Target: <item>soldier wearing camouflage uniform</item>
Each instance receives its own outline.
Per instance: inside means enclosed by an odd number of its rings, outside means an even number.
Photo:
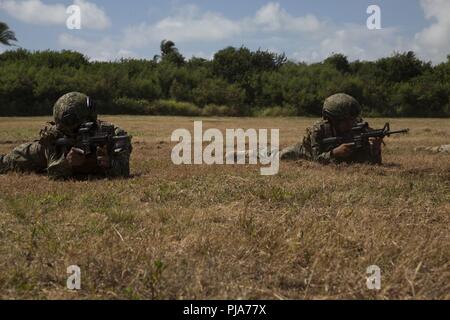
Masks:
[[[355,150],[351,144],[343,144],[335,148],[322,143],[323,139],[339,136],[340,137],[352,137],[352,128],[358,123],[362,122],[361,116],[361,107],[357,100],[347,94],[339,93],[326,98],[323,107],[323,119],[315,123],[312,128],[308,128],[302,142],[284,149],[280,152],[280,159],[285,160],[305,159],[325,163],[362,163],[381,164],[382,160],[381,155],[381,147],[382,139],[376,138],[370,140],[368,146],[362,149]]]
[[[112,126],[114,125],[98,120],[92,99],[84,94],[76,92],[72,92],[63,96],[55,103],[53,112],[54,120],[41,130],[39,140],[20,145],[6,155],[0,155],[0,174],[12,171],[41,173],[46,172],[50,178],[59,179],[88,174],[99,174],[111,177],[125,177],[129,175],[129,160],[132,149],[131,144],[131,136],[127,143],[122,143],[110,159],[105,148],[97,148],[97,152],[87,156],[81,154],[74,147],[69,150],[56,145],[56,140],[63,137],[73,138],[81,124],[85,122],[94,122],[99,130],[104,126]],[[128,134],[119,127],[113,126],[116,136],[124,136]]]

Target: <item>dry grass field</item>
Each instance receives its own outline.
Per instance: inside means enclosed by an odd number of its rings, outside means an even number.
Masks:
[[[450,144],[450,119],[369,119],[375,128],[390,120],[392,129],[410,127],[411,134],[387,138],[383,165],[328,166],[302,161],[281,163],[279,175],[261,176],[258,166],[177,166],[172,164],[170,135],[175,128],[193,129],[194,118],[122,116],[105,118],[126,129],[133,135],[132,179],[53,182],[41,175],[14,173],[0,176],[0,298],[15,299],[340,299],[450,299],[450,281],[450,158],[449,154],[415,153],[414,146]],[[280,147],[297,142],[314,119],[300,118],[206,118],[203,127],[230,128],[280,128]],[[17,144],[35,138],[47,118],[1,118],[0,123],[0,152],[5,153]],[[73,293],[66,288],[66,267],[77,264],[81,269],[81,290]],[[366,286],[366,267],[377,264],[381,269],[381,291],[368,290]]]

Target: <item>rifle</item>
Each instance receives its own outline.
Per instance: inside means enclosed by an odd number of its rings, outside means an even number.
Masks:
[[[78,152],[86,156],[96,153],[97,147],[106,147],[109,158],[110,159],[113,154],[121,151],[123,147],[126,147],[129,143],[130,138],[128,135],[116,136],[114,132],[114,126],[110,125],[101,125],[100,127],[94,122],[86,122],[81,125],[74,138],[68,137],[67,136],[56,140],[56,144],[58,147],[62,147],[68,150],[73,148]]]
[[[336,137],[326,138],[322,140],[322,143],[331,147],[336,147],[342,144],[351,144],[357,149],[363,148],[368,145],[369,138],[381,138],[388,137],[394,134],[408,133],[410,128],[393,131],[391,131],[389,123],[385,123],[384,127],[381,129],[370,129],[368,123],[364,122],[358,124],[352,128],[352,135],[349,137]]]

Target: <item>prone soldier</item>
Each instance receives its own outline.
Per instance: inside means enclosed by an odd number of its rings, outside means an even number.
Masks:
[[[54,120],[42,129],[38,140],[20,145],[5,155],[0,155],[0,174],[12,171],[25,172],[47,173],[50,178],[62,179],[80,175],[97,174],[109,177],[126,177],[130,174],[129,161],[132,150],[131,139],[124,130],[114,125],[97,119],[97,114],[93,101],[83,93],[72,92],[62,96],[55,104],[53,112]],[[89,132],[84,132],[85,138],[80,142],[93,141],[105,142],[85,146],[85,148],[78,147],[75,142],[80,141],[79,131],[89,123]],[[74,141],[74,143],[59,143],[62,141]],[[86,152],[89,147],[92,147],[92,152]],[[89,139],[89,135],[94,137]],[[108,134],[113,137],[108,138]]]
[[[388,123],[382,130],[373,130],[361,119],[361,107],[358,101],[351,96],[343,93],[338,93],[327,98],[324,103],[323,108],[323,119],[315,123],[312,127],[307,129],[306,135],[301,142],[282,150],[279,155],[281,160],[296,159],[306,159],[323,163],[359,163],[382,164],[382,159],[381,146],[384,136],[388,136],[392,134],[408,132],[408,129],[396,131],[390,131]]]

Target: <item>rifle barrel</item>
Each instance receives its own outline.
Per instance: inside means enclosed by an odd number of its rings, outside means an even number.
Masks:
[[[387,134],[388,136],[392,134],[403,133],[408,133],[409,131],[409,129],[404,129],[400,130],[394,131],[389,131]]]

